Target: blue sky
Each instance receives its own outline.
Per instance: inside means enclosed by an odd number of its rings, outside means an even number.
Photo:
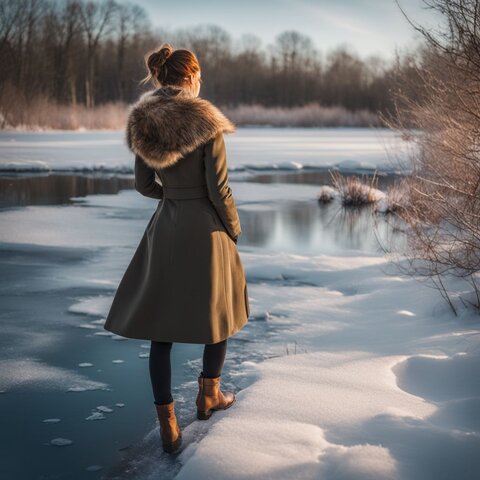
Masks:
[[[401,13],[394,0],[216,0],[138,0],[134,2],[143,6],[147,12],[153,25],[173,29],[179,27],[192,28],[199,24],[214,24],[220,26],[230,33],[234,39],[240,38],[242,34],[250,33],[260,37],[264,46],[273,41],[276,35],[286,30],[296,30],[310,36],[319,50],[323,52],[341,44],[350,46],[362,57],[374,54],[391,57],[395,48],[413,47],[417,38],[413,30]],[[422,0],[398,0],[405,11],[414,19],[429,26],[438,25],[438,18],[425,8]]]

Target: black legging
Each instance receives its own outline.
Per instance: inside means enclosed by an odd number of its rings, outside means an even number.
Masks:
[[[171,369],[170,354],[172,346],[172,342],[163,342],[151,341],[149,364],[149,369],[151,381],[155,403],[160,404],[170,403],[173,399],[171,392]],[[204,377],[211,378],[217,377],[221,375],[227,348],[227,339],[218,343],[205,345],[203,353],[203,368],[202,373]]]

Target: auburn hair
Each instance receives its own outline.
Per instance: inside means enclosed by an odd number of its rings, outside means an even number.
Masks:
[[[200,65],[195,54],[187,49],[174,49],[170,43],[164,43],[156,50],[149,53],[145,56],[145,63],[149,74],[143,79],[141,83],[146,83],[151,80],[156,86],[173,85],[177,85],[181,86],[186,83],[189,77],[194,75],[200,71]]]

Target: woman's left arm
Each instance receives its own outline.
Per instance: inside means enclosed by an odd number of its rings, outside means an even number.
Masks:
[[[143,195],[152,198],[159,199],[163,199],[163,186],[155,180],[155,170],[146,164],[138,154],[135,157],[135,189]]]

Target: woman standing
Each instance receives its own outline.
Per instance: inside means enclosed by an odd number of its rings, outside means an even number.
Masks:
[[[181,430],[176,419],[171,388],[170,350],[174,342],[205,344],[203,355],[203,369],[198,376],[197,419],[207,420],[213,411],[230,407],[235,400],[234,392],[221,392],[220,377],[226,353],[227,340],[248,322],[249,302],[244,270],[236,246],[241,227],[234,200],[228,182],[225,142],[222,134],[235,132],[235,126],[210,102],[199,97],[201,73],[197,58],[192,52],[182,49],[174,50],[170,44],[163,44],[160,49],[148,55],[146,62],[149,73],[145,81],[152,80],[157,88],[142,95],[130,110],[127,125],[127,145],[135,154],[135,188],[143,195],[161,200],[119,285],[104,326],[106,330],[125,337],[151,340],[149,369],[163,447],[166,452],[175,452],[181,445]]]

